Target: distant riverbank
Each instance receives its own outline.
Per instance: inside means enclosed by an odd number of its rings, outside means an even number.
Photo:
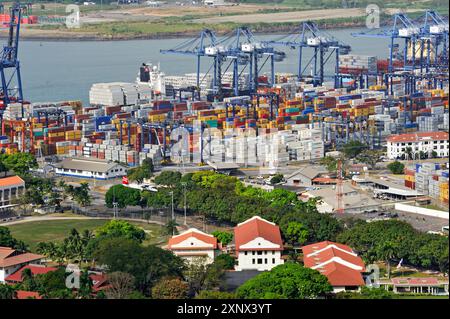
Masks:
[[[117,41],[132,40],[156,40],[195,37],[204,26],[199,24],[199,28],[194,28],[194,30],[187,28],[183,31],[151,32],[147,33],[137,30],[134,32],[124,32],[118,31],[114,34],[114,29],[107,33],[101,32],[97,33],[92,31],[73,31],[65,29],[48,29],[28,28],[30,29],[23,28],[20,35],[22,39],[34,41]],[[273,24],[259,23],[249,25],[255,34],[285,34],[297,31],[300,23],[275,23]],[[328,21],[326,20],[318,22],[319,27],[324,30],[363,27],[365,24],[365,19],[361,17],[356,17],[352,19],[343,19],[344,21]],[[231,23],[225,27],[222,25],[217,29],[216,34],[220,36],[229,32],[239,25]],[[0,39],[6,39],[6,33],[0,32]],[[214,25],[210,28],[214,29]]]

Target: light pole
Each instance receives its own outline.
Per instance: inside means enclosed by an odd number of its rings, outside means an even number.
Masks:
[[[174,192],[172,191],[170,192],[171,196],[172,212],[172,224],[173,222],[172,229],[172,234],[175,235],[175,226],[174,221],[175,223],[174,208]]]
[[[187,215],[186,211],[187,213],[186,198],[186,187],[187,183],[185,182],[180,183],[182,184],[184,192],[184,225],[187,225]]]

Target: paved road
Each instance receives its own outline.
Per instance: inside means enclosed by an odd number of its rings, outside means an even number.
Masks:
[[[78,216],[68,217],[46,216],[33,216],[29,217],[26,217],[22,219],[3,223],[0,223],[1,226],[9,226],[13,225],[26,223],[31,222],[45,221],[62,220],[79,220],[100,219],[98,220],[105,219],[111,219],[113,218],[97,217]],[[164,223],[162,222],[150,220],[150,221],[139,219],[121,218],[119,219],[140,222],[147,223],[151,223],[160,225],[164,225]]]

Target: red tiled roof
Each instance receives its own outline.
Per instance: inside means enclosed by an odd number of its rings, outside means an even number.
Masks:
[[[23,179],[22,179],[18,176],[9,176],[11,177],[0,178],[0,187],[5,187],[19,185],[23,185],[24,187],[25,183]]]
[[[387,140],[388,142],[392,142],[396,143],[401,142],[415,142],[423,140],[448,140],[450,135],[446,132],[416,132],[418,133],[413,133],[394,135],[388,137]]]
[[[313,267],[317,265],[325,262],[333,258],[333,257],[337,257],[345,261],[362,268],[362,271],[366,266],[360,257],[352,255],[334,248],[330,248],[321,252],[316,255],[312,255],[311,257],[304,258],[304,265],[307,267]]]
[[[313,182],[322,183],[337,183],[337,180],[336,179],[321,177],[317,177],[312,180]]]
[[[259,216],[255,216],[244,222],[237,225],[234,229],[235,247],[237,253],[240,247],[253,240],[259,237],[263,238],[268,241],[274,244],[279,245],[279,248],[270,248],[270,250],[283,250],[283,244],[279,227],[273,223],[259,217]],[[253,250],[266,250],[268,249],[263,247]],[[251,250],[250,248],[245,250]]]
[[[33,275],[41,274],[45,274],[52,271],[56,271],[58,269],[54,267],[49,267],[34,265],[26,265],[14,273],[5,278],[5,281],[9,282],[13,282],[17,283],[22,282],[22,272],[26,269],[30,269]]]
[[[196,249],[217,249],[218,245],[217,240],[214,236],[207,234],[196,229],[189,229],[181,234],[174,236],[170,238],[168,244],[167,249]],[[171,247],[180,243],[190,238],[194,238],[205,243],[205,244],[209,246],[199,247],[188,247],[190,246],[182,247]]]
[[[25,291],[19,290],[17,291],[16,292],[16,299],[42,299],[38,292]]]
[[[402,277],[400,278],[392,278],[391,280],[394,285],[413,285],[418,286],[435,285],[439,285],[439,280],[436,278],[431,277],[421,278],[406,278]]]
[[[92,289],[94,293],[104,289],[108,288],[109,286],[107,279],[107,276],[104,274],[100,274],[92,273],[88,275],[92,281],[93,285]]]
[[[364,281],[362,277],[361,272],[358,271],[343,265],[337,262],[332,262],[315,269],[324,275],[325,275],[332,286],[364,286]]]
[[[0,267],[6,267],[23,264],[28,263],[42,259],[44,256],[36,254],[30,253],[22,253],[16,250],[6,247],[0,247]]]
[[[327,277],[332,286],[361,286],[365,284],[361,273],[366,268],[361,258],[357,256],[349,246],[329,241],[324,241],[302,247],[303,255],[303,262],[306,267],[316,269]]]
[[[323,241],[321,242],[320,242],[308,245],[302,247],[302,249],[304,256],[308,255],[314,252],[325,248],[328,246],[333,245],[340,248],[340,249],[353,253],[353,251],[349,246],[339,243],[337,243],[329,241]]]

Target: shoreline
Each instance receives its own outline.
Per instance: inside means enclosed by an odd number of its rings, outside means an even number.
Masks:
[[[51,31],[46,35],[40,35],[20,34],[21,40],[28,41],[34,41],[38,42],[42,41],[47,42],[81,42],[104,41],[121,41],[144,40],[160,40],[182,38],[190,37],[198,35],[198,31],[192,32],[178,32],[157,34],[133,35],[107,35],[91,34],[87,33],[79,34],[75,32],[72,34],[67,33],[62,35],[56,33],[52,35]],[[279,26],[271,26],[257,27],[253,33],[256,35],[268,34],[281,35],[292,32],[297,28],[298,24],[290,24]],[[321,29],[326,30],[348,29],[355,28],[364,27],[365,23],[361,21],[362,22],[346,22],[334,24],[324,22],[319,24]],[[0,39],[7,39],[7,34],[0,34]],[[224,32],[216,32],[219,37],[230,31],[226,31]]]

